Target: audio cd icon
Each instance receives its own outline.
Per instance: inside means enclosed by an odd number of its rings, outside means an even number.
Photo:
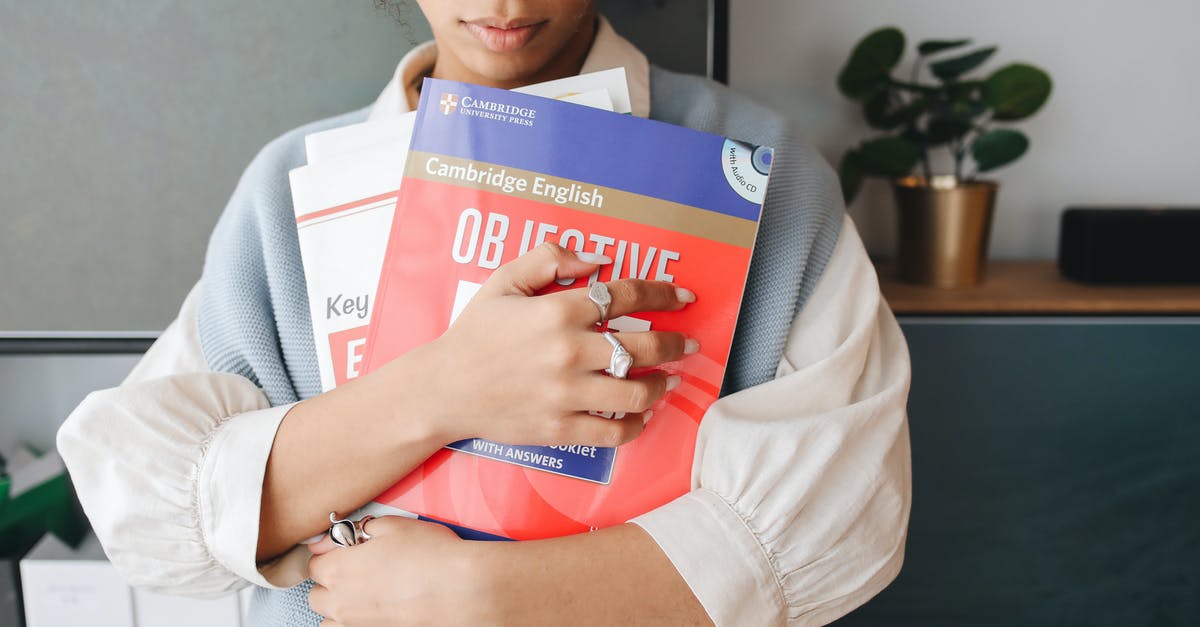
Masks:
[[[723,146],[722,155],[723,172],[728,183],[742,198],[757,204],[762,204],[773,159],[773,149],[763,146],[756,146],[743,142],[726,139]]]

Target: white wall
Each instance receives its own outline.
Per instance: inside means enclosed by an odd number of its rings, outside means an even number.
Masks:
[[[1056,83],[1049,103],[1033,118],[1020,124],[1033,143],[1025,157],[996,174],[1002,184],[992,238],[992,257],[1052,257],[1056,254],[1059,212],[1069,204],[1200,204],[1200,44],[1194,32],[1200,21],[1200,2],[1193,0],[1112,1],[1108,0],[1007,0],[1001,3],[972,0],[732,0],[730,80],[733,87],[793,117],[807,137],[835,164],[845,148],[869,134],[858,107],[836,92],[835,76],[859,37],[882,25],[898,25],[910,41],[903,65],[911,63],[913,43],[926,38],[973,37],[977,43],[1001,46],[984,71],[1018,60],[1046,68]],[[850,209],[873,254],[888,255],[894,248],[893,205],[885,183],[873,182],[866,187]]]

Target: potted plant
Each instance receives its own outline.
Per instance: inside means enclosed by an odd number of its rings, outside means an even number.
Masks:
[[[838,87],[846,97],[861,103],[867,123],[886,134],[866,141],[846,152],[839,166],[843,192],[847,204],[854,198],[865,175],[891,178],[899,212],[899,272],[902,279],[943,287],[974,285],[982,280],[997,184],[977,177],[1014,161],[1026,152],[1030,142],[1022,132],[997,125],[1029,117],[1039,110],[1049,97],[1052,82],[1045,72],[1031,65],[1016,63],[1000,68],[982,80],[966,76],[987,61],[998,49],[994,46],[964,52],[968,39],[921,41],[917,46],[917,57],[910,76],[902,79],[892,75],[904,52],[906,38],[898,28],[885,27],[869,34],[858,43],[838,77]],[[930,154],[933,149],[947,150],[954,172],[937,174]]]

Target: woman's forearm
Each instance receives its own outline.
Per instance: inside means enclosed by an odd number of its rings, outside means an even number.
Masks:
[[[709,617],[682,577],[648,533],[634,524],[625,524],[590,533],[539,541],[504,543],[480,543],[475,546],[482,575],[489,583],[482,588],[495,592],[495,597],[485,600],[503,624],[540,625],[712,625]]]
[[[424,377],[429,375],[428,369],[420,367],[422,349],[418,349],[375,372],[294,406],[282,421],[271,449],[263,484],[257,555],[258,561],[269,559],[327,528],[330,511],[346,516],[385,490],[454,438],[437,430],[432,416],[434,408],[423,406],[427,399]]]

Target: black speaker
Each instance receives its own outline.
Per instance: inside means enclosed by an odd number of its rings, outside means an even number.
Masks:
[[[1123,208],[1069,207],[1062,213],[1058,262],[1062,274],[1068,278],[1087,283],[1161,284],[1172,283],[1200,283],[1200,208]]]

